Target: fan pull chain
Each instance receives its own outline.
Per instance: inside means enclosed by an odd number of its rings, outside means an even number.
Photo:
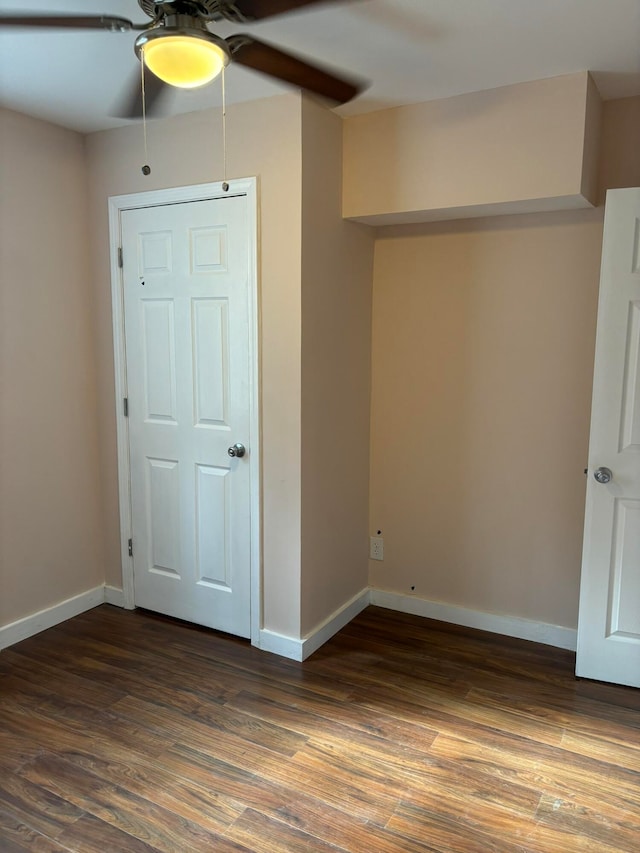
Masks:
[[[141,67],[141,83],[142,105],[143,134],[144,148],[144,157],[145,163],[142,167],[141,172],[146,176],[150,175],[151,169],[147,162],[148,158],[147,132],[146,117],[146,104],[145,81],[145,70],[144,49],[142,49],[140,57]]]
[[[226,97],[225,74],[225,69],[223,65],[221,76],[222,96],[222,125],[223,147],[223,179],[222,188],[225,193],[229,190],[229,185],[227,181],[227,150],[226,127]]]

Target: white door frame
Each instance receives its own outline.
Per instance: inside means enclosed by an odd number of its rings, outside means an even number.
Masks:
[[[164,189],[109,197],[109,228],[114,356],[120,527],[121,539],[121,560],[125,609],[135,608],[134,592],[133,559],[129,554],[129,541],[132,537],[132,519],[128,421],[124,411],[124,399],[128,397],[127,384],[124,315],[123,275],[119,263],[119,251],[121,244],[121,212],[131,209],[243,195],[247,197],[248,247],[249,260],[248,268],[250,327],[249,379],[250,409],[249,461],[251,480],[250,530],[251,544],[251,642],[258,647],[262,625],[261,588],[261,509],[259,391],[260,362],[258,313],[259,309],[257,266],[257,178],[245,178],[231,181],[225,193],[221,182]]]

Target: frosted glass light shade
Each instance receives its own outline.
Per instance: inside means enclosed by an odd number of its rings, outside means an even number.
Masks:
[[[220,74],[229,59],[228,53],[215,41],[200,37],[183,34],[167,35],[149,40],[143,45],[144,62],[151,72],[168,84],[182,88],[193,88],[207,84]]]

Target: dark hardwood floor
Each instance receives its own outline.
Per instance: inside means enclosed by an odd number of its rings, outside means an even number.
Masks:
[[[105,605],[0,653],[0,851],[177,852],[195,851],[277,853],[407,853],[427,850],[442,853],[550,853],[640,851],[640,691],[574,679],[572,653],[370,607],[303,665],[257,651],[242,641],[142,612],[127,612]]]

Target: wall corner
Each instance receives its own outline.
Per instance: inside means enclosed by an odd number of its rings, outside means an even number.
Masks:
[[[604,201],[599,195],[599,164],[601,145],[603,118],[603,101],[591,74],[587,74],[582,166],[581,187],[581,192],[585,199],[595,207]]]

